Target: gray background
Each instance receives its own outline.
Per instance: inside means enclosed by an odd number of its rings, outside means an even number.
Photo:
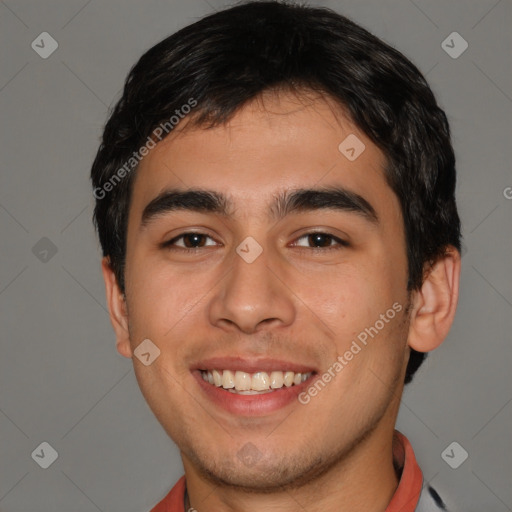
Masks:
[[[2,119],[0,173],[0,354],[0,511],[5,512],[43,512],[146,511],[164,496],[182,473],[178,451],[151,413],[139,391],[130,361],[118,355],[106,308],[100,265],[100,250],[91,223],[93,200],[88,176],[109,107],[118,99],[127,72],[143,52],[173,31],[228,3],[211,0],[164,1],[8,0],[0,1],[0,114]],[[512,199],[511,146],[512,95],[511,52],[512,1],[508,0],[410,0],[310,2],[327,6],[349,16],[409,56],[426,75],[449,117],[458,161],[458,198],[465,240],[460,303],[455,324],[446,342],[430,356],[405,393],[397,427],[410,438],[427,481],[431,481],[453,511],[512,511],[512,404],[510,331],[512,327],[511,230]],[[43,30],[50,33],[60,46],[48,59],[42,59],[30,45]],[[39,467],[30,454],[44,440],[58,452],[58,459],[47,470]],[[470,454],[461,466],[454,470],[440,457],[444,449],[455,440]],[[458,59],[451,58],[440,45],[455,30],[470,44]],[[58,252],[53,253],[43,236],[51,240]]]

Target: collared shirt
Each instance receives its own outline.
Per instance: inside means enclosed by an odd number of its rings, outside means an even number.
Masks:
[[[423,486],[423,474],[416,460],[412,446],[406,437],[395,429],[393,440],[393,461],[395,469],[400,476],[399,484],[385,512],[431,512],[446,511],[445,505],[435,490],[428,486]],[[150,512],[185,512],[185,503],[186,481],[184,475],[175,485],[165,498],[154,507]]]

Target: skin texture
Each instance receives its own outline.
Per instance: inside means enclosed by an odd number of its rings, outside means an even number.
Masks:
[[[308,93],[300,96],[285,92],[265,95],[243,107],[228,124],[209,129],[186,128],[187,120],[145,157],[136,173],[129,215],[126,263],[126,298],[120,292],[106,258],[102,261],[107,297],[119,352],[128,358],[146,337],[159,347],[161,355],[148,367],[133,356],[134,370],[143,394],[156,417],[181,450],[191,505],[198,510],[235,511],[277,510],[340,511],[384,511],[399,483],[392,464],[392,439],[410,347],[428,352],[443,342],[452,322],[457,302],[460,256],[453,248],[429,270],[423,287],[408,297],[406,249],[400,203],[384,179],[385,158],[381,151],[328,99]],[[250,418],[226,412],[208,399],[189,370],[193,361],[217,356],[268,357],[314,366],[322,374],[347,350],[360,332],[374,324],[396,302],[403,308],[306,406],[295,401],[274,413]],[[323,210],[294,213],[278,221],[267,216],[272,197],[285,189],[340,185],[366,198],[380,219],[374,224],[355,212]],[[146,205],[167,187],[204,188],[229,194],[235,207],[230,217],[179,210],[159,216],[141,228],[141,215]],[[365,145],[365,151],[352,163],[337,148],[349,134],[355,134]],[[263,253],[249,265],[234,250],[249,235],[263,247]],[[195,252],[183,253],[185,238],[176,241],[173,249],[159,244],[191,231],[205,234]],[[305,235],[316,230],[349,242],[345,247],[328,238],[320,248]],[[257,450],[259,461],[249,466],[237,455],[249,442]]]

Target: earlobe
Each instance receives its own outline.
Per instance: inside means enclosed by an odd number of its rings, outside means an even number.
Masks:
[[[429,270],[421,288],[414,293],[413,310],[411,314],[408,344],[411,348],[419,352],[428,352],[438,347],[445,339],[450,329],[454,319],[458,300],[461,263],[460,254],[455,248],[450,246],[443,256],[439,258]]]
[[[109,257],[102,258],[102,271],[105,284],[106,295],[106,299],[109,311],[110,319],[116,335],[116,344],[118,352],[125,357],[132,358],[132,352],[130,344],[128,324],[128,316],[125,299],[119,288],[114,272],[111,266]]]

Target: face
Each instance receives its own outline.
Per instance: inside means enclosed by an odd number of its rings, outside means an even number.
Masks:
[[[249,103],[225,125],[209,129],[193,128],[173,133],[142,160],[135,179],[129,215],[126,262],[127,337],[118,334],[118,350],[128,357],[145,338],[157,346],[161,354],[148,366],[133,358],[137,379],[150,408],[181,450],[185,466],[221,483],[263,489],[277,488],[320,473],[347,454],[366,435],[393,427],[407,359],[407,266],[403,224],[399,203],[384,177],[385,156],[334,104],[319,97],[282,94]]]

